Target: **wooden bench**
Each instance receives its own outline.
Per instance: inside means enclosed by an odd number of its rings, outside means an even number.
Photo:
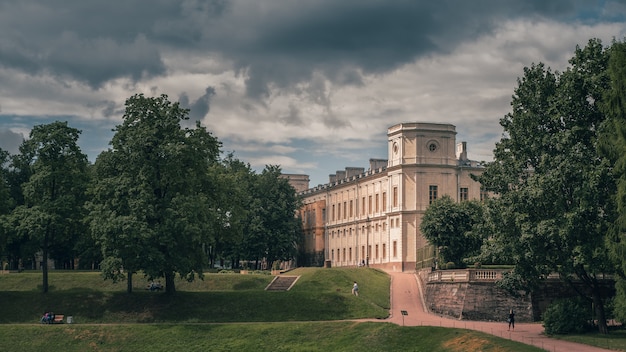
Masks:
[[[64,315],[60,314],[55,314],[53,319],[52,324],[60,324],[64,323]]]

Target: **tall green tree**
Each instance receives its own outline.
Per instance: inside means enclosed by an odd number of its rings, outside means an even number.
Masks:
[[[300,206],[300,202],[293,187],[288,183],[287,179],[281,178],[281,170],[279,166],[267,165],[263,171],[257,177],[254,187],[254,198],[251,205],[251,212],[249,228],[249,235],[245,240],[248,258],[258,261],[264,258],[270,268],[275,260],[291,260],[296,256],[298,239],[302,236],[301,222],[295,215]]]
[[[224,260],[229,259],[232,267],[238,266],[239,260],[244,257],[244,238],[249,234],[250,222],[250,207],[253,197],[253,187],[256,176],[249,164],[236,159],[232,153],[226,156],[219,164],[215,164],[211,169],[211,178],[214,182],[211,192],[215,195],[214,210],[216,214],[214,226],[214,238],[210,245],[209,257],[213,265],[217,256],[221,261],[220,265],[224,265]]]
[[[175,274],[192,281],[196,275],[202,276],[203,269],[207,262],[203,244],[210,242],[213,211],[210,190],[209,167],[218,161],[220,142],[198,123],[192,128],[182,126],[188,118],[189,110],[181,108],[179,104],[170,102],[167,96],[149,97],[139,94],[127,99],[123,123],[116,127],[110,150],[102,154],[97,161],[97,183],[94,187],[94,203],[90,205],[93,233],[103,248],[104,262],[108,275],[119,275],[123,270],[131,276],[134,271],[141,270],[150,278],[165,278],[166,293],[175,293]]]
[[[18,206],[12,211],[10,221],[15,225],[16,233],[32,244],[31,248],[40,250],[43,278],[43,293],[48,292],[48,258],[61,258],[71,249],[81,233],[88,180],[87,166],[88,166],[87,156],[83,154],[77,144],[80,131],[68,126],[67,122],[55,122],[50,124],[34,126],[30,134],[30,138],[20,146],[20,157],[13,160],[15,169],[29,170],[23,174],[30,175],[22,185],[24,204]]]
[[[613,167],[613,172],[617,185],[616,200],[618,215],[615,223],[611,230],[611,235],[607,241],[611,257],[616,265],[616,293],[614,314],[619,321],[626,322],[626,187],[626,42],[614,42],[609,51],[610,55],[608,70],[611,84],[610,88],[607,92],[603,111],[608,115],[602,130],[604,138],[600,151],[611,160]]]
[[[10,154],[7,152],[0,148],[0,214],[6,214],[10,211],[13,206],[13,201],[10,192],[8,176],[8,167],[10,159],[9,160]]]
[[[585,48],[577,47],[568,69],[562,73],[553,73],[541,63],[524,69],[524,76],[519,80],[512,102],[513,111],[500,120],[506,135],[497,143],[494,153],[495,159],[480,178],[482,185],[499,195],[494,204],[507,222],[502,226],[493,226],[494,232],[491,236],[491,245],[496,247],[485,252],[493,254],[498,252],[502,260],[516,265],[509,283],[523,284],[525,289],[533,289],[551,273],[558,273],[565,282],[584,285],[579,293],[593,304],[601,333],[607,332],[604,310],[604,299],[601,278],[613,270],[606,253],[605,239],[608,229],[614,218],[614,207],[610,196],[614,191],[609,164],[598,154],[599,132],[605,116],[599,109],[609,82],[607,71],[608,56],[599,40],[590,40]]]
[[[469,258],[476,255],[482,244],[482,238],[477,236],[475,232],[471,232],[472,228],[478,224],[482,218],[482,205],[476,201],[468,201],[457,203],[449,196],[445,195],[432,203],[425,212],[421,223],[420,228],[425,237],[428,241],[439,249],[439,253],[444,262],[452,262],[460,266],[464,266],[464,259]]]
[[[94,177],[90,189],[91,201],[87,207],[90,212],[88,219],[93,239],[101,247],[102,257],[100,267],[104,278],[116,281],[127,279],[127,292],[131,294],[133,285],[133,276],[142,266],[142,260],[149,243],[148,231],[144,231],[145,223],[135,214],[141,214],[143,204],[134,198],[140,191],[132,185],[132,178],[130,174],[124,172],[125,166],[113,151],[109,150],[101,153],[96,160],[94,167]]]
[[[6,250],[8,241],[9,227],[7,224],[7,217],[13,208],[14,204],[10,192],[8,175],[9,153],[0,148],[0,265],[3,265],[4,260],[6,260]],[[0,270],[4,269],[2,266]]]

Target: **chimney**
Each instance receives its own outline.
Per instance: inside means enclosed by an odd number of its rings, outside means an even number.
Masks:
[[[456,155],[457,159],[461,161],[465,161],[468,160],[467,157],[467,142],[459,142],[461,143],[457,143],[456,150]]]

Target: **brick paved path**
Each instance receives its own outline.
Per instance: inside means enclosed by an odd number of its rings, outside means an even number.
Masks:
[[[443,317],[428,313],[425,308],[421,294],[419,281],[414,273],[389,272],[392,281],[391,286],[391,316],[386,320],[399,325],[412,326],[435,326],[461,328],[481,331],[486,333],[532,345],[554,352],[588,352],[611,351],[609,350],[550,338],[542,334],[543,326],[539,323],[517,323],[514,330],[508,332],[508,324],[504,322],[486,322],[457,320]],[[400,313],[403,309],[409,314],[404,316]]]

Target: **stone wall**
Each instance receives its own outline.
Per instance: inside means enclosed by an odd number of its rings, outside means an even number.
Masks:
[[[463,270],[442,270],[438,271],[422,270],[417,272],[424,290],[424,298],[427,308],[433,313],[460,319],[484,321],[505,321],[510,309],[514,309],[516,321],[524,322],[540,321],[542,312],[553,302],[558,299],[568,297],[578,297],[575,289],[569,285],[556,279],[549,280],[531,297],[520,292],[514,295],[498,287],[495,282],[502,278],[502,270],[465,269]],[[614,282],[610,279],[605,279],[600,282],[603,289],[603,297],[610,297],[614,295]],[[579,291],[585,289],[580,285],[575,285]]]
[[[463,308],[463,319],[474,320],[501,321],[505,321],[511,309],[515,312],[516,321],[525,322],[529,322],[534,321],[531,300],[521,292],[514,296],[508,292],[497,287],[495,283],[487,282],[470,282],[468,287]]]
[[[515,313],[516,321],[523,322],[530,322],[534,320],[531,299],[521,293],[515,296],[497,287],[494,282],[501,277],[499,272],[469,269],[467,270],[431,272],[427,270],[421,271],[419,275],[424,289],[424,299],[429,310],[434,313],[460,319],[486,321],[505,321],[511,308]]]

